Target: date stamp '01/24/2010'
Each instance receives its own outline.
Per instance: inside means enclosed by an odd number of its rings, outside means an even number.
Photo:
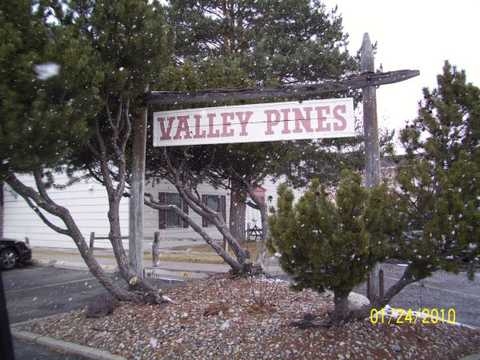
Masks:
[[[450,308],[446,309],[442,308],[420,308],[416,309],[408,308],[409,309],[388,307],[380,309],[372,308],[370,311],[370,321],[372,325],[381,324],[408,325],[415,324],[433,325],[445,323],[450,324],[456,324],[456,312],[454,308]]]

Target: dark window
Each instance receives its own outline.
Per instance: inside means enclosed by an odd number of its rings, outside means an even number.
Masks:
[[[184,221],[182,219],[175,210],[171,209],[166,210],[159,210],[159,229],[172,228],[185,228],[189,225]],[[182,200],[178,193],[172,193],[160,192],[159,195],[159,203],[162,205],[174,205],[183,210],[188,215],[188,206]]]
[[[203,204],[205,204],[211,209],[215,211],[220,213],[225,221],[226,221],[226,199],[224,195],[212,195],[204,194],[206,195],[202,195],[202,200]],[[205,227],[212,226],[212,223],[208,221],[206,217],[202,217],[202,226]]]

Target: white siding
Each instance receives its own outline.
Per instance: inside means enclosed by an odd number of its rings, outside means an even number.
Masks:
[[[102,185],[94,180],[88,179],[75,184],[63,190],[53,189],[48,191],[53,200],[68,208],[86,240],[89,241],[90,232],[94,232],[97,237],[107,237],[109,230],[107,214],[108,208],[108,202],[105,189]],[[28,237],[32,246],[74,248],[75,244],[71,238],[57,233],[44,224],[22,198],[5,185],[4,190],[4,236],[9,238],[22,239]],[[159,220],[158,211],[146,206],[144,206],[144,223],[145,249],[149,249],[155,231],[159,231]],[[190,228],[169,228],[160,230],[162,239],[175,240],[202,240],[200,236]],[[121,203],[120,210],[120,221],[123,236],[128,236],[129,226],[128,220],[129,210],[129,203],[128,198],[124,198]],[[146,191],[151,193],[158,199],[158,192],[176,192],[175,187],[165,180],[153,185],[146,183]],[[224,190],[216,189],[209,185],[203,183],[198,189],[200,194],[226,195],[226,214],[228,220],[229,214],[229,194]],[[221,235],[215,227],[211,225],[204,229],[215,239],[222,239]],[[19,179],[27,185],[34,186],[34,179],[29,176],[19,176]],[[189,216],[201,226],[202,222],[201,216],[189,209]],[[95,240],[95,246],[106,248],[111,247],[108,240]],[[66,176],[56,176],[56,183],[65,183],[67,180]],[[59,221],[49,216],[53,223],[63,226]],[[124,245],[128,249],[128,240],[124,239]]]
[[[107,213],[108,209],[106,192],[103,186],[92,179],[79,182],[63,190],[55,189],[49,189],[49,194],[53,200],[68,208],[87,242],[91,231],[95,232],[96,236],[103,237],[107,236],[109,231]],[[32,246],[58,247],[69,248],[75,247],[73,240],[67,236],[59,234],[46,226],[21,197],[13,192],[6,184],[4,190],[4,237],[22,239],[28,237]],[[123,199],[120,206],[120,219],[123,236],[128,236],[128,199]],[[18,178],[27,185],[34,185],[33,177],[23,175]],[[109,247],[109,242],[105,240],[98,240],[95,245],[99,247]],[[63,183],[67,182],[67,176],[55,176],[56,183]],[[62,226],[60,222],[49,217],[56,224]],[[128,246],[128,241],[123,242]]]
[[[160,237],[171,240],[201,240],[201,238],[191,227],[185,228],[170,228],[159,230],[159,215],[158,210],[145,206],[144,211],[144,235],[146,239],[152,239],[155,231],[160,231]],[[158,183],[147,183],[145,191],[152,194],[156,200],[158,197],[159,192],[170,192],[175,193],[177,192],[174,186],[167,181],[162,180]],[[228,220],[229,216],[230,196],[224,189],[216,189],[207,184],[200,184],[197,191],[201,194],[222,195],[226,195],[226,215]],[[221,235],[213,225],[211,225],[203,229],[215,239],[222,239]],[[189,215],[197,224],[202,225],[202,221],[201,216],[196,213],[191,209],[189,209]]]

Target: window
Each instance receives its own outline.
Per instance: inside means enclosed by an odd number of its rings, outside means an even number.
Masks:
[[[184,228],[188,227],[188,223],[182,220],[180,216],[172,209],[167,210],[159,210],[159,229],[172,228]],[[175,205],[186,213],[188,214],[188,205],[182,201],[181,196],[177,193],[172,193],[160,192],[159,195],[159,201],[161,205]]]
[[[204,194],[206,195],[202,195],[202,200],[203,204],[205,204],[211,209],[218,212],[222,215],[223,219],[226,220],[226,199],[224,195],[212,195]],[[205,227],[212,226],[212,224],[204,217],[202,217],[202,226]]]

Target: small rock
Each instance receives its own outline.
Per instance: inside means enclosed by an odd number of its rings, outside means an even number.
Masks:
[[[226,320],[220,327],[221,332],[222,331],[228,329],[230,326],[230,320]]]
[[[401,351],[401,347],[397,344],[393,344],[392,346],[391,344],[391,349],[396,352],[400,352]]]
[[[87,304],[86,313],[86,318],[98,318],[106,316],[112,314],[114,309],[118,305],[118,301],[108,294],[104,294],[97,296],[93,299]]]
[[[157,339],[152,337],[151,339],[150,337],[150,342],[149,342],[151,347],[154,348],[156,348],[158,344],[158,340]]]

